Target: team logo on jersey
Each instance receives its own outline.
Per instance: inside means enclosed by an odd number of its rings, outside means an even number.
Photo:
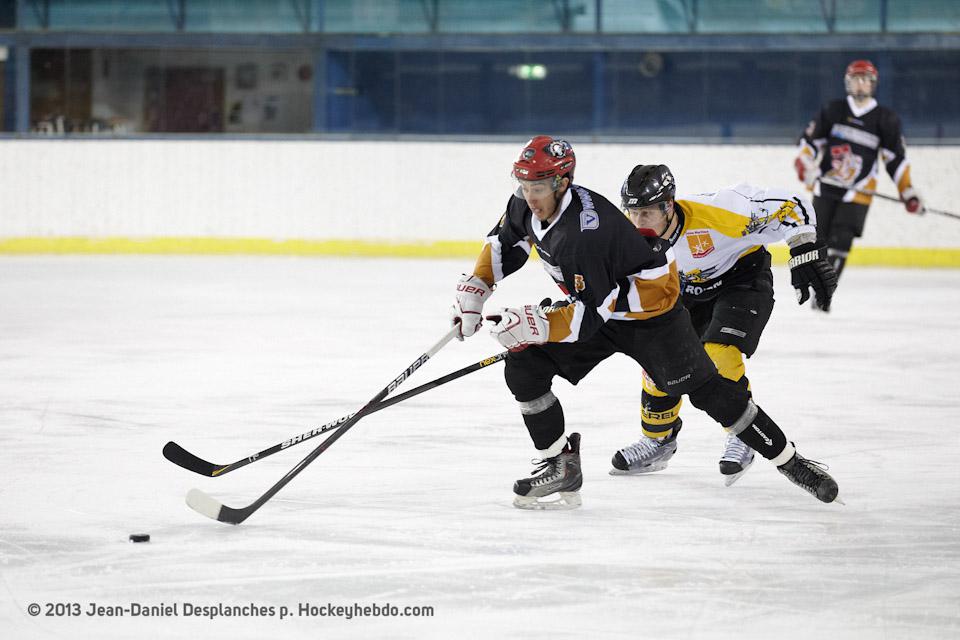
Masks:
[[[745,227],[741,234],[743,236],[760,231],[774,222],[784,223],[788,219],[793,222],[799,224],[803,223],[800,213],[796,211],[798,202],[792,201],[783,201],[779,208],[775,212],[771,214],[768,209],[761,208],[758,214],[752,214],[750,222]]]
[[[599,217],[596,211],[590,210],[583,210],[580,215],[580,225],[581,231],[591,230],[595,230],[599,228]]]
[[[827,173],[832,179],[846,185],[852,185],[861,172],[863,164],[863,158],[853,152],[852,147],[848,144],[841,145],[830,147],[831,162],[831,170]]]
[[[702,283],[707,281],[707,277],[703,273],[702,269],[695,269],[688,271],[684,271],[681,275],[681,279],[686,283]]]
[[[702,258],[712,253],[716,249],[708,230],[687,231],[686,238],[693,258]]]
[[[585,290],[585,282],[584,277],[580,274],[574,274],[574,287],[576,292],[581,292]]]

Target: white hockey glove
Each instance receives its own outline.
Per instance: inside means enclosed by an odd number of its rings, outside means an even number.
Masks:
[[[461,341],[465,337],[471,336],[478,330],[482,323],[482,308],[493,288],[476,276],[463,275],[457,283],[457,290],[456,299],[450,310],[451,326],[459,326],[460,331],[456,338]]]
[[[815,159],[802,152],[795,160],[794,164],[798,179],[804,183],[808,189],[812,189],[816,181],[820,176],[820,169]]]
[[[490,330],[491,336],[511,351],[520,351],[530,345],[536,345],[545,343],[549,335],[549,324],[544,309],[537,305],[526,305],[519,308],[502,308],[495,314],[487,315],[486,319],[494,323]]]
[[[907,211],[912,214],[922,214],[925,212],[925,208],[919,194],[914,187],[908,187],[901,192],[901,198]]]

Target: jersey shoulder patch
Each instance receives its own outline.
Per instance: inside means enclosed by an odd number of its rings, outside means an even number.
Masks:
[[[599,216],[596,211],[591,209],[581,211],[580,216],[580,230],[582,231],[595,230],[599,228]]]

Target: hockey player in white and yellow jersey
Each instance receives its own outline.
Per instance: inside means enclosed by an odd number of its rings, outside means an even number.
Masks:
[[[621,188],[622,210],[643,235],[666,239],[673,248],[681,281],[681,296],[705,349],[721,375],[750,391],[743,358],[753,355],[774,304],[770,256],[764,245],[785,240],[790,248],[792,281],[801,304],[807,300],[812,286],[818,305],[828,305],[838,279],[822,248],[817,246],[816,216],[808,198],[782,189],[765,189],[743,184],[675,200],[675,180],[666,165],[638,165],[631,172]],[[676,451],[680,420],[681,397],[662,392],[648,376],[644,376],[642,398],[642,439],[619,450],[613,457],[613,474],[639,474],[662,470]],[[753,452],[743,441],[730,432],[719,466],[728,486],[737,480],[753,462]]]

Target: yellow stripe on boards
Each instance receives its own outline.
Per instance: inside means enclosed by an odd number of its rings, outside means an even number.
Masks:
[[[0,239],[0,254],[12,255],[35,254],[77,254],[210,255],[290,255],[440,258],[477,258],[482,247],[482,241],[389,241],[336,239],[328,240],[241,238],[167,237],[162,238],[92,237],[19,237]],[[847,262],[851,265],[899,267],[960,268],[960,248],[876,247],[861,247],[855,246]],[[785,245],[769,246],[775,264],[786,264],[790,253]]]
[[[847,261],[847,265],[854,265],[884,267],[943,268],[960,268],[960,248],[883,247],[861,247],[854,245]],[[789,257],[789,248],[785,245],[775,245],[768,247],[772,255],[774,264],[786,264]]]
[[[0,254],[88,254],[251,255],[356,256],[372,257],[475,258],[483,244],[478,241],[441,241],[407,242],[356,240],[309,240],[299,239],[277,240],[257,238],[209,238],[189,237],[143,238],[28,237],[0,239]]]

